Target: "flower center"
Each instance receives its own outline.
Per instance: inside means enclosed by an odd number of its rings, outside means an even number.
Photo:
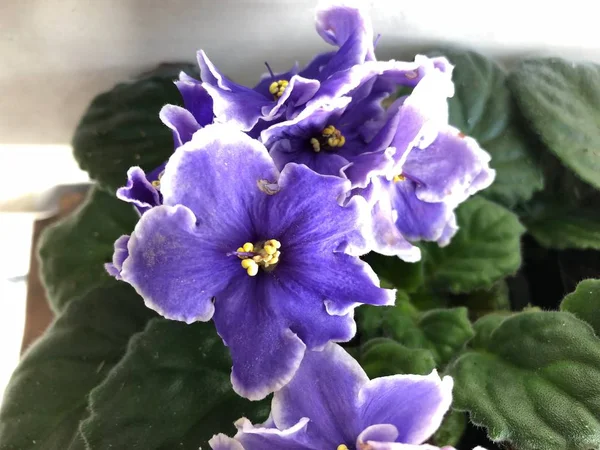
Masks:
[[[269,239],[269,240],[255,244],[247,242],[241,247],[239,247],[235,253],[241,260],[241,265],[247,272],[248,276],[256,276],[260,267],[266,270],[272,270],[279,261],[281,244],[280,242],[274,239]]]
[[[398,174],[393,177],[393,178],[394,183],[401,182],[399,181],[403,181],[407,178],[405,176],[401,174]]]
[[[288,87],[289,83],[287,80],[279,80],[271,83],[269,87],[269,91],[275,98],[276,99],[280,98],[283,94],[286,88]]]
[[[336,450],[349,450],[347,446],[345,444],[342,444],[338,445]]]
[[[334,150],[344,145],[346,141],[340,130],[336,129],[333,125],[328,125],[322,132],[320,136],[311,138],[310,142],[314,151],[317,153],[323,149],[328,150]]]
[[[159,175],[158,174],[158,179],[151,182],[152,186],[159,191],[161,183],[161,179],[164,174],[165,170],[161,171]]]

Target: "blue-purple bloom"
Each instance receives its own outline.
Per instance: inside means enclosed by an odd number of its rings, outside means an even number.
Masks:
[[[165,105],[158,115],[165,125],[172,130],[175,149],[190,140],[194,132],[207,125],[212,123],[214,118],[212,99],[204,89],[200,82],[182,72],[175,83],[183,99],[184,107],[173,105]],[[119,199],[133,204],[141,215],[153,207],[162,204],[162,195],[160,191],[160,180],[165,169],[166,163],[164,163],[147,174],[139,167],[131,167],[127,174],[127,185],[118,189],[116,194]]]
[[[325,41],[340,48],[337,51],[319,54],[303,69],[299,70],[297,65],[287,72],[275,74],[271,73],[265,74],[253,89],[235,83],[219,72],[202,50],[198,54],[198,58],[203,86],[213,99],[215,116],[217,121],[229,123],[255,136],[272,122],[281,119],[293,118],[310,99],[325,96],[334,97],[342,95],[355,87],[353,80],[348,78],[348,69],[374,59],[373,40],[373,32],[368,16],[363,13],[359,2],[329,2],[324,2],[317,8],[316,19],[317,31]]]
[[[427,376],[409,375],[396,375],[370,380],[357,362],[338,345],[330,343],[321,350],[307,352],[301,365],[292,381],[274,394],[270,416],[266,423],[254,426],[245,417],[236,422],[238,432],[233,439],[221,434],[213,437],[209,443],[214,450],[433,450],[438,448],[424,443],[438,428],[451,404],[453,381],[448,375],[441,380],[436,371]]]
[[[448,109],[446,101],[449,92],[451,66],[447,65],[442,70],[428,74],[415,88],[412,93],[397,100],[386,112],[388,118],[400,115],[396,133],[390,145],[395,149],[393,154],[394,164],[388,165],[385,171],[373,170],[366,178],[371,181],[365,185],[359,185],[356,192],[365,197],[372,206],[372,235],[374,242],[374,250],[383,254],[404,257],[407,252],[407,242],[423,240],[437,242],[440,246],[447,245],[458,229],[454,212],[455,208],[473,194],[489,186],[494,181],[495,173],[489,166],[490,157],[474,140],[448,124]]]
[[[347,341],[355,335],[354,308],[360,304],[386,305],[394,303],[394,291],[379,288],[376,274],[356,256],[368,251],[362,228],[368,208],[364,199],[358,197],[341,207],[336,200],[348,194],[350,183],[343,178],[319,175],[303,165],[289,164],[279,173],[265,147],[259,142],[230,126],[215,123],[198,130],[189,141],[177,149],[166,165],[161,181],[162,205],[153,207],[143,215],[129,238],[123,237],[116,242],[113,263],[106,266],[109,272],[132,285],[148,305],[166,318],[187,322],[214,320],[218,333],[230,349],[233,361],[232,384],[237,393],[251,399],[259,399],[282,387],[293,377],[307,349],[321,348],[330,341]]]

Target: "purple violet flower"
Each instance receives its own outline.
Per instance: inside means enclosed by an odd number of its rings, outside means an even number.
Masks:
[[[285,385],[293,377],[307,349],[320,348],[330,341],[347,341],[355,335],[354,308],[360,304],[385,305],[394,303],[395,291],[378,288],[378,278],[370,267],[356,256],[367,251],[361,223],[369,215],[365,199],[356,198],[343,207],[336,202],[350,190],[350,181],[337,177],[319,175],[303,165],[288,164],[280,174],[264,146],[231,126],[216,124],[201,129],[170,158],[160,182],[164,205],[153,207],[142,216],[129,239],[123,237],[116,242],[114,262],[106,266],[109,272],[132,285],[143,298],[147,306],[169,319],[187,322],[214,320],[218,333],[230,349],[233,361],[232,384],[238,394],[251,399],[260,399]]]
[[[275,393],[272,402],[271,415],[265,424],[254,426],[249,420],[242,418],[235,423],[239,431],[233,439],[222,434],[214,436],[209,442],[213,450],[402,450],[440,450],[434,446],[423,444],[438,428],[451,404],[453,381],[448,375],[441,380],[436,371],[427,376],[409,375],[396,375],[370,380],[357,362],[340,346],[330,343],[321,350],[307,352],[301,365],[291,382]]]
[[[410,95],[398,99],[386,112],[388,117],[399,117],[396,134],[389,144],[396,150],[393,154],[394,164],[388,165],[385,171],[375,170],[365,175],[364,170],[359,173],[361,179],[355,192],[365,197],[373,207],[372,214],[372,235],[374,239],[374,251],[387,255],[395,255],[405,259],[407,241],[434,241],[442,246],[447,245],[458,229],[454,212],[455,208],[470,196],[490,185],[495,178],[495,171],[489,167],[490,155],[479,146],[476,141],[448,124],[448,109],[446,100],[451,66],[447,63],[442,71],[432,72],[425,76]],[[352,172],[354,168],[346,168],[346,176],[352,180],[356,179]],[[363,180],[370,180],[370,184],[364,184]]]
[[[312,100],[293,118],[273,125],[262,131],[261,138],[280,169],[290,162],[303,163],[322,174],[342,176],[341,170],[351,164],[353,168],[348,176],[354,186],[367,184],[366,176],[374,171],[385,172],[385,168],[395,163],[391,156],[394,149],[390,148],[397,131],[400,112],[386,116],[380,101],[389,93],[374,88],[381,80],[387,85],[415,87],[430,71],[437,71],[434,64],[435,60],[418,55],[413,62],[388,61],[384,62],[371,61],[353,67],[344,73],[345,78],[354,88],[341,97],[320,94]],[[413,114],[420,114],[420,111],[408,111]],[[412,118],[403,116],[405,122]]]
[[[162,196],[160,192],[160,182],[166,163],[165,163],[146,175],[141,168],[136,166],[129,169],[127,173],[128,180],[126,186],[122,187],[117,190],[116,195],[119,199],[134,205],[140,214],[147,212],[151,208],[162,204]]]
[[[353,88],[343,74],[336,79],[335,74],[344,73],[352,67],[374,59],[372,26],[368,17],[359,2],[325,1],[317,8],[316,19],[317,32],[329,43],[339,47],[337,51],[317,55],[303,70],[299,70],[297,65],[287,72],[277,74],[269,73],[264,75],[259,83],[253,89],[235,83],[220,73],[202,50],[198,52],[198,60],[204,87],[213,99],[215,116],[219,122],[229,123],[254,136],[269,123],[283,116],[289,118],[298,113],[298,108],[305,104],[319,92],[323,91],[322,95],[342,95]],[[259,130],[251,131],[258,125]]]
[[[212,123],[214,119],[212,98],[208,94],[199,81],[182,72],[175,83],[183,99],[184,107],[173,105],[166,105],[161,109],[159,116],[165,125],[172,130],[175,149],[190,140],[194,132],[207,125]],[[139,167],[131,167],[127,174],[128,180],[126,186],[118,189],[116,194],[119,199],[133,204],[141,215],[151,208],[162,204],[162,195],[160,191],[160,180],[165,169],[166,163],[164,163],[147,174]]]

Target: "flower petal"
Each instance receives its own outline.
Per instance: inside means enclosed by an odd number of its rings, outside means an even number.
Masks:
[[[179,91],[182,96],[185,108],[192,114],[196,121],[201,127],[212,123],[214,118],[213,109],[213,102],[211,97],[208,93],[202,86],[202,82],[198,81],[182,73],[179,79],[175,83]]]
[[[413,245],[401,234],[396,225],[397,217],[397,213],[393,211],[391,202],[387,191],[388,187],[386,180],[381,177],[377,177],[368,185],[366,189],[358,189],[354,191],[368,200],[370,204],[374,204],[371,211],[369,224],[371,228],[369,234],[372,238],[370,243],[372,250],[383,255],[390,256],[396,256],[407,262],[415,262],[421,260],[421,253],[419,248]]]
[[[201,77],[203,81],[202,85],[213,99],[213,108],[216,119],[216,121],[229,123],[243,131],[250,131],[258,121],[262,114],[263,107],[276,104],[273,100],[247,87],[239,85],[233,82],[220,73],[201,49],[198,53],[198,61],[201,73]]]
[[[270,149],[270,154],[276,164],[277,168],[282,169],[289,163],[303,164],[320,174],[329,175],[340,176],[340,170],[349,164],[348,160],[336,153],[332,152],[323,152],[317,153],[311,150],[308,142],[295,139],[282,139],[275,142]]]
[[[358,363],[343,349],[336,344],[328,343],[322,351],[307,351],[301,365],[292,381],[274,394],[272,405],[272,415],[277,427],[283,429],[291,427],[304,417],[308,417],[311,421],[307,428],[307,435],[314,448],[335,448],[341,443],[352,444],[361,430],[356,408],[356,399],[361,388],[369,379]]]
[[[294,264],[288,261],[287,265],[281,261],[267,286],[267,295],[270,299],[274,299],[272,306],[279,316],[283,317],[290,328],[306,345],[308,349],[320,348],[329,342],[346,342],[354,337],[356,330],[353,309],[363,297],[356,292],[350,293],[355,297],[347,297],[348,287],[343,285],[344,291],[331,293],[332,286],[328,287],[329,293],[318,284],[320,280],[314,279],[312,275],[295,273],[290,267]],[[328,272],[330,277],[336,277],[335,268],[331,273],[329,267],[323,266],[319,269]],[[338,311],[331,311],[329,305],[331,303],[338,307]],[[328,300],[328,295],[336,300]]]
[[[212,450],[245,450],[241,443],[232,438],[229,437],[223,434],[219,434],[213,436],[208,442]]]
[[[192,113],[186,109],[176,105],[169,105],[164,105],[159,114],[159,117],[164,124],[172,130],[175,148],[179,147],[190,140],[196,131],[202,127],[200,125],[196,120]]]
[[[121,280],[121,272],[123,263],[128,256],[128,252],[127,247],[130,236],[126,235],[123,235],[116,240],[114,244],[114,251],[112,261],[111,263],[106,263],[104,267],[109,274],[114,277],[118,280]]]
[[[325,52],[316,55],[299,73],[299,75],[305,78],[314,79],[324,79],[320,75],[323,68],[335,54],[337,52]]]
[[[445,447],[441,449],[438,447],[427,444],[417,445],[400,443],[392,442],[387,442],[367,441],[364,448],[371,450],[456,450],[454,449]]]
[[[302,165],[290,163],[282,171],[278,181],[279,192],[269,198],[262,213],[264,219],[260,225],[260,232],[264,237],[271,236],[281,241],[284,259],[292,258],[296,261],[305,258],[303,262],[309,262],[320,255],[327,255],[337,251],[342,252],[352,248],[354,254],[363,254],[368,251],[363,231],[368,214],[366,202],[357,199],[344,206],[338,204],[339,198],[345,198],[350,189],[349,181],[338,177],[321,175]]]
[[[290,79],[287,87],[277,101],[266,105],[261,108],[262,120],[271,121],[279,117],[284,112],[284,106],[292,109],[298,106],[303,105],[314,96],[319,89],[320,85],[319,81],[305,78],[296,74]]]
[[[349,97],[340,97],[327,102],[312,102],[295,117],[291,119],[273,125],[261,132],[261,140],[268,147],[276,141],[280,139],[293,137],[310,139],[311,133],[320,134],[327,124],[341,116],[346,108],[353,100]],[[310,145],[307,141],[307,149]]]
[[[399,433],[395,425],[387,424],[376,424],[369,426],[361,432],[357,439],[357,447],[360,448],[365,445],[368,441],[374,441],[382,443],[387,443],[396,442],[399,435]]]
[[[358,395],[359,409],[363,427],[379,424],[390,424],[395,426],[399,433],[397,441],[409,444],[420,444],[427,440],[439,427],[445,414],[449,409],[452,399],[453,379],[447,376],[441,379],[435,370],[429,376],[407,375],[398,375],[379,378],[370,381],[362,386]]]
[[[409,151],[415,147],[424,148],[428,146],[436,139],[439,130],[447,127],[448,119],[448,113],[447,98],[453,95],[454,87],[447,74],[434,70],[427,73],[419,82],[409,96],[398,99],[389,109],[390,115],[399,108],[401,116],[399,120],[398,131],[391,145],[396,148],[396,170],[399,174],[408,156]]]
[[[263,145],[231,126],[222,124],[211,124],[195,133],[192,140],[180,147],[170,159],[161,180],[161,188],[164,204],[171,205],[181,204],[190,208],[202,226],[211,230],[214,239],[220,239],[230,247],[228,251],[234,251],[245,242],[254,242],[257,237],[254,224],[256,215],[254,211],[255,206],[264,203],[269,196],[262,183],[277,183],[278,173],[273,162]]]
[[[122,265],[121,276],[123,280],[131,284],[142,297],[147,306],[167,318],[188,323],[210,320],[215,309],[211,299],[231,283],[239,262],[225,256],[226,249],[219,248],[219,242],[210,231],[197,226],[194,214],[185,206],[156,206],[142,216],[128,242],[128,255]]]
[[[294,300],[289,298],[274,298],[266,286],[270,281],[271,274],[260,273],[255,277],[248,277],[240,265],[238,269],[246,278],[243,282],[233,283],[225,290],[216,296],[215,305],[214,321],[219,334],[230,349],[233,363],[231,379],[234,390],[238,395],[253,400],[259,400],[282,387],[292,379],[303,357],[306,346],[297,335],[290,330],[286,319],[277,313],[277,303]]]
[[[429,146],[423,149],[416,148],[411,151],[403,167],[402,172],[408,175],[413,175],[419,179],[421,183],[416,187],[416,194],[419,199],[428,202],[437,202],[444,201],[454,205],[457,205],[467,199],[471,194],[488,186],[493,180],[493,175],[479,178],[481,172],[493,172],[489,167],[490,155],[483,151],[474,139],[465,136],[452,126],[439,133],[437,139]],[[474,183],[478,178],[483,182]]]
[[[454,205],[443,202],[429,203],[421,200],[416,196],[417,183],[406,178],[405,180],[396,182],[386,180],[382,182],[386,187],[394,211],[397,216],[395,223],[402,235],[407,239],[412,241],[419,240],[436,241],[442,238],[447,226],[453,219],[453,211]]]
[[[238,432],[235,438],[243,444],[245,450],[314,450],[315,448],[307,438],[306,433],[306,427],[309,422],[309,418],[302,418],[295,424],[287,429],[281,431],[274,428],[269,428],[255,427],[246,419],[244,418],[237,421]]]
[[[118,199],[134,204],[142,213],[153,207],[161,204],[161,200],[160,195],[156,188],[152,185],[145,173],[141,168],[136,166],[129,169],[127,173],[128,180],[126,186],[119,188],[116,193]]]
[[[364,2],[345,0],[341,0],[330,1],[321,1],[318,5],[316,13],[316,27],[319,34],[325,41],[332,45],[342,47],[353,35],[357,35],[363,47],[361,50],[362,61],[359,60],[356,64],[364,62],[365,58],[368,60],[374,60],[373,33],[373,29],[370,17],[364,6]]]

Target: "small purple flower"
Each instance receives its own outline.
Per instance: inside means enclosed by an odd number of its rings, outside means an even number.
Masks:
[[[182,72],[175,83],[183,99],[184,107],[173,105],[165,105],[160,111],[159,116],[165,125],[171,129],[173,133],[175,148],[190,140],[194,132],[207,125],[213,123],[214,115],[212,98],[202,86],[201,82],[189,76]]]
[[[251,399],[259,399],[285,385],[295,373],[307,349],[320,348],[330,341],[347,341],[355,335],[354,308],[360,304],[386,305],[394,302],[394,291],[379,288],[377,278],[371,268],[356,256],[367,251],[362,231],[362,221],[369,216],[365,199],[356,198],[343,207],[336,202],[350,190],[350,183],[342,178],[320,175],[301,165],[289,164],[279,174],[264,145],[232,127],[218,124],[208,126],[196,132],[191,140],[178,149],[168,162],[161,180],[162,205],[152,208],[142,216],[130,238],[117,241],[114,261],[108,268],[111,273],[131,284],[144,299],[147,306],[169,319],[187,322],[214,320],[218,333],[230,349],[233,361],[232,384],[237,393]]]
[[[166,105],[161,109],[159,116],[165,125],[172,130],[175,149],[190,140],[194,132],[213,122],[213,103],[211,98],[198,80],[193,79],[182,72],[175,83],[183,99],[185,108],[174,105]],[[133,204],[141,215],[151,208],[162,204],[162,195],[160,191],[160,179],[167,163],[163,163],[146,175],[140,167],[131,167],[127,174],[128,180],[126,186],[117,189],[117,197],[122,200]]]
[[[427,376],[407,375],[396,375],[369,380],[360,365],[338,345],[330,343],[323,350],[307,352],[301,365],[291,382],[274,394],[270,418],[265,424],[254,426],[245,417],[236,422],[238,432],[233,439],[221,434],[213,437],[209,443],[213,450],[324,450],[433,450],[438,448],[424,443],[438,428],[451,403],[453,382],[448,375],[441,380],[436,371]]]
[[[416,147],[410,150],[401,169],[391,178],[380,177],[374,182],[379,184],[380,202],[390,202],[392,211],[390,218],[405,239],[412,241],[424,240],[437,242],[441,246],[447,245],[458,229],[454,212],[455,208],[473,194],[489,186],[493,181],[496,172],[489,167],[490,155],[480,148],[475,140],[462,134],[459,130],[449,126],[442,130],[431,144],[423,148]]]
[[[480,148],[475,140],[464,135],[448,124],[447,98],[453,95],[453,85],[450,78],[452,67],[445,59],[437,59],[432,62],[437,70],[429,70],[419,81],[409,95],[399,98],[388,108],[384,122],[394,120],[396,124],[395,133],[388,144],[393,150],[390,154],[394,162],[384,167],[352,166],[343,169],[343,174],[353,182],[354,194],[364,196],[372,207],[372,222],[373,250],[384,255],[397,256],[410,262],[420,259],[419,249],[409,243],[420,240],[433,241],[446,246],[458,229],[454,212],[455,208],[473,194],[489,186],[493,181],[496,172],[489,167],[490,155]]]
[[[166,163],[155,169],[147,175],[140,167],[132,167],[128,170],[127,175],[128,180],[126,186],[119,188],[115,194],[118,198],[134,205],[140,214],[147,212],[151,208],[162,204],[162,196],[160,192],[160,179],[164,170]]]
[[[106,263],[105,268],[107,272],[118,280],[121,280],[121,272],[123,263],[128,255],[128,251],[127,247],[130,237],[125,235],[117,239],[114,244],[114,251],[112,261],[111,263]]]
[[[349,84],[356,87],[340,97],[320,93],[294,118],[273,125],[261,132],[261,138],[280,169],[290,162],[302,163],[323,174],[349,177],[354,186],[366,184],[366,173],[372,175],[374,171],[384,172],[386,167],[395,162],[392,158],[392,139],[396,136],[400,113],[386,115],[380,101],[389,93],[375,88],[381,81],[387,85],[415,87],[430,71],[437,71],[434,64],[435,60],[418,55],[413,62],[388,61],[384,62],[370,61],[347,70],[344,75]],[[353,169],[342,175],[341,170],[350,165]]]
[[[271,122],[283,116],[289,118],[298,113],[298,108],[303,106],[319,92],[323,95],[342,95],[353,88],[344,74],[352,67],[374,59],[372,26],[364,10],[357,2],[329,1],[322,3],[317,10],[316,19],[317,32],[329,43],[339,47],[338,51],[318,55],[301,71],[296,66],[287,72],[277,74],[267,73],[253,89],[235,83],[220,73],[202,50],[197,55],[204,87],[213,99],[215,116],[219,122],[229,123],[246,132],[250,132],[258,125],[259,129],[265,128],[264,123]]]

